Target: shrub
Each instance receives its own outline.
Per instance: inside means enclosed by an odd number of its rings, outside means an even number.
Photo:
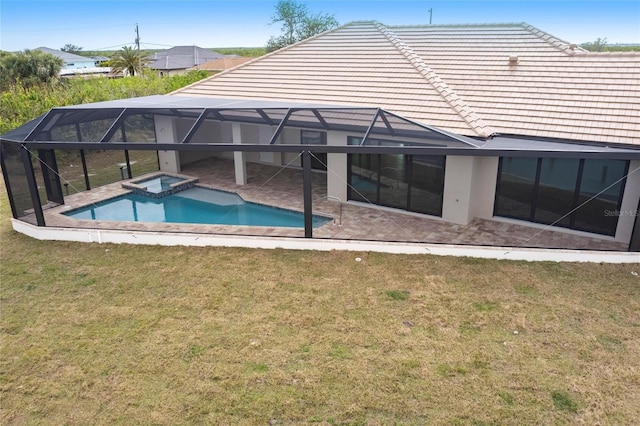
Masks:
[[[29,86],[19,82],[0,93],[0,134],[15,128],[55,107],[72,105],[159,94],[165,94],[204,78],[210,75],[205,71],[193,71],[186,74],[166,77],[161,77],[150,73],[141,78],[129,78],[111,79],[107,78],[77,79],[66,79],[55,85],[41,84],[33,86]]]

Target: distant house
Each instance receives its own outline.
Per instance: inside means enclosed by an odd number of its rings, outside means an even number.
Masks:
[[[205,70],[213,72],[219,72],[231,69],[243,64],[255,58],[252,58],[236,56],[225,56],[225,57],[209,61],[200,65],[197,65],[189,69],[192,70]]]
[[[100,66],[105,65],[109,62],[111,58],[104,56],[91,56],[90,58],[95,62],[97,66]]]
[[[42,51],[62,59],[64,63],[60,73],[61,76],[67,76],[91,74],[107,74],[111,71],[109,67],[103,67],[99,66],[99,62],[94,58],[86,57],[63,51],[44,47],[40,47],[34,50]]]
[[[176,46],[163,52],[155,53],[150,57],[152,62],[148,67],[157,71],[159,75],[170,75],[183,73],[194,66],[198,66],[210,61],[217,59],[224,58],[222,54],[196,46]]]

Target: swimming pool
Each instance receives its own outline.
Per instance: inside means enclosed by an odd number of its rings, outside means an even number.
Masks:
[[[133,182],[133,183],[146,186],[146,191],[153,193],[158,193],[169,190],[172,184],[184,181],[184,179],[178,177],[166,175],[163,175],[152,178]]]
[[[159,199],[147,197],[136,193],[128,193],[115,198],[63,213],[75,219],[135,222],[156,222],[202,224],[237,225],[283,227],[297,227],[304,228],[304,214],[296,211],[244,201],[238,194],[197,186]],[[317,227],[333,219],[324,216],[313,215],[313,227]]]
[[[178,176],[161,173],[148,177],[133,181],[122,183],[122,187],[128,189],[136,194],[152,198],[157,199],[189,189],[194,187],[199,179],[182,176]]]

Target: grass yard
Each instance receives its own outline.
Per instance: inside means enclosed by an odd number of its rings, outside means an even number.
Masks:
[[[5,425],[40,424],[221,424],[234,425],[353,424],[357,425],[636,424],[640,415],[640,275],[640,265],[530,263],[456,258],[365,253],[133,246],[37,241],[11,231],[5,186],[0,191],[1,284],[0,289],[0,423]]]

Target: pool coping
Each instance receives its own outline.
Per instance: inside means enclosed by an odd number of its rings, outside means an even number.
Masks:
[[[167,196],[175,194],[191,188],[195,187],[199,180],[198,178],[177,174],[159,171],[139,178],[130,180],[121,184],[123,188],[128,190],[136,194],[153,199],[161,199]],[[141,185],[140,182],[147,181],[162,177],[164,176],[182,179],[181,181],[170,184],[168,189],[157,192],[149,191],[148,186]]]

